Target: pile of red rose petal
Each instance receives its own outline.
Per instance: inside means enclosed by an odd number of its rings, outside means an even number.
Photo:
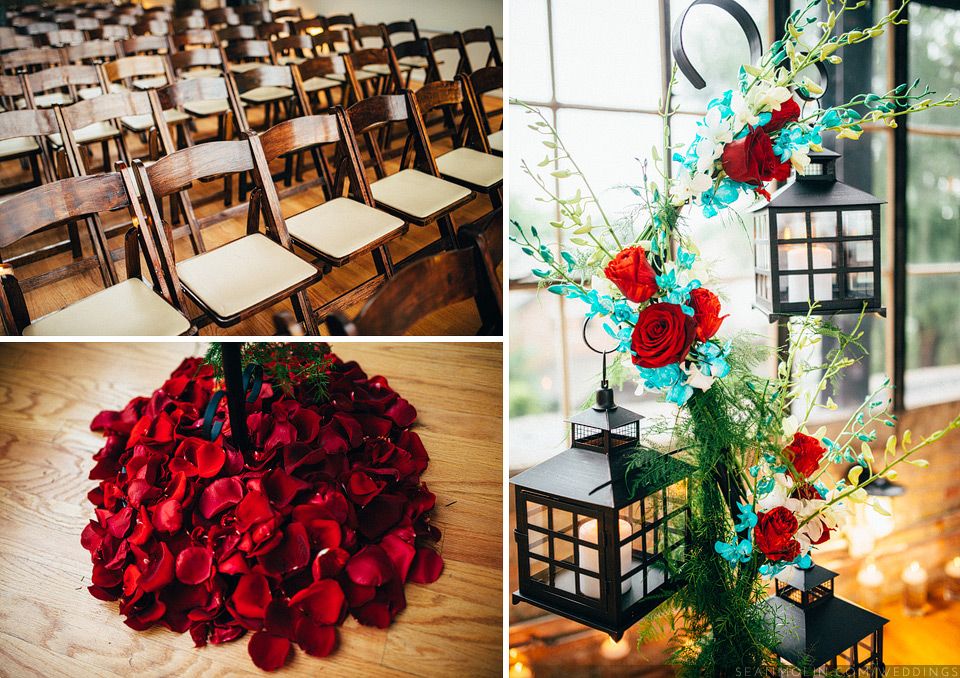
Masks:
[[[213,443],[200,437],[204,410],[216,386],[212,368],[198,359],[187,359],[150,398],[134,398],[121,412],[101,411],[90,427],[107,435],[89,477],[100,482],[89,494],[96,516],[82,532],[81,544],[92,553],[92,595],[103,600],[118,600],[127,625],[139,631],[158,624],[180,633],[188,630],[197,646],[232,641],[252,630],[248,652],[259,668],[274,671],[286,662],[293,642],[311,656],[326,656],[337,646],[337,628],[349,613],[364,625],[386,628],[405,606],[404,584],[435,582],[444,566],[441,557],[425,543],[439,540],[439,531],[427,519],[436,499],[420,480],[429,458],[417,434],[409,430],[417,411],[380,377],[368,378],[357,364],[332,357],[327,399],[311,405],[299,386],[288,396],[265,382],[256,401],[247,405],[247,422],[254,449],[247,459],[231,445],[229,421]]]

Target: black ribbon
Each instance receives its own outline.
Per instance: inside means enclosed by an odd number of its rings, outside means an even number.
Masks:
[[[219,390],[213,394],[206,408],[203,419],[203,425],[201,429],[201,437],[211,441],[215,440],[221,434],[224,421],[215,419],[220,404],[227,395],[226,390]],[[263,381],[263,370],[261,365],[250,364],[243,372],[243,387],[247,403],[254,403],[261,392]]]
[[[733,0],[693,0],[673,25],[671,37],[673,57],[680,71],[696,89],[703,89],[707,84],[689,59],[683,44],[683,32],[685,20],[691,9],[699,5],[712,5],[726,12],[737,22],[747,40],[750,51],[750,64],[756,64],[762,55],[762,43],[760,31],[747,10]],[[821,79],[821,87],[825,91],[828,85],[828,74],[822,61],[815,64]],[[806,101],[815,101],[824,95],[814,96],[797,87],[797,96]]]

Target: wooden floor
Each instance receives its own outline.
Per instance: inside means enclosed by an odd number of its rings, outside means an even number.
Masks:
[[[103,438],[89,431],[90,420],[101,408],[122,408],[132,396],[151,394],[185,356],[203,354],[203,343],[79,344],[3,344],[0,351],[0,676],[195,676],[262,675],[249,660],[246,640],[194,650],[189,634],[178,635],[162,628],[137,633],[123,624],[115,603],[99,602],[87,592],[91,568],[89,554],[80,545],[80,533],[94,511],[85,494],[96,484],[86,478]],[[406,586],[408,605],[388,630],[362,627],[350,618],[340,629],[340,648],[327,659],[312,658],[299,651],[278,675],[437,676],[493,676],[501,674],[502,433],[501,344],[350,344],[333,346],[341,358],[358,360],[369,375],[381,374],[420,411],[416,427],[432,459],[423,479],[437,496],[435,523],[442,529],[445,570],[436,584]]]
[[[102,289],[99,273],[94,269],[27,293],[26,300],[32,318],[37,318]],[[417,335],[468,336],[477,334],[481,323],[475,304],[470,300],[439,311],[417,323],[408,333]],[[376,275],[372,257],[367,255],[343,267],[334,270],[308,291],[315,309]],[[212,324],[201,329],[201,335],[241,335],[270,336],[274,334],[273,314],[282,309],[292,310],[288,300],[230,328],[224,329]],[[408,233],[389,246],[394,261],[399,261],[437,239],[440,235],[436,226],[411,226]],[[240,237],[246,232],[246,211],[242,214],[204,228],[203,237],[208,250]],[[323,202],[322,188],[316,186],[281,200],[282,213],[286,218]],[[65,239],[65,228],[33,236],[3,251],[3,257],[8,259],[23,251]],[[14,269],[19,280],[71,263],[71,254],[65,253]],[[458,227],[477,219],[490,211],[491,204],[487,196],[480,196],[452,214]],[[30,173],[22,169],[17,161],[0,162],[0,187],[19,185],[30,180]],[[190,192],[191,199],[197,202],[222,190],[222,181],[198,184]],[[147,157],[147,148],[136,135],[127,134],[126,139],[133,157]],[[196,208],[198,218],[206,217],[224,209],[222,200],[215,200]],[[195,137],[198,141],[215,134],[215,123],[211,120],[200,120]],[[453,147],[448,135],[432,143],[434,154],[439,156]],[[178,260],[193,255],[189,240],[185,236],[177,241]],[[105,227],[129,221],[126,211],[104,218]],[[92,172],[102,167],[99,144],[93,144]],[[489,98],[487,102],[487,110],[498,110],[503,102],[499,99]],[[118,235],[109,241],[112,249],[123,248],[122,236]],[[85,230],[80,229],[85,253],[92,252]],[[261,111],[252,110],[251,121],[257,128],[262,118]],[[388,174],[399,166],[399,159],[387,160]],[[349,317],[355,315],[363,304],[359,304],[345,310]],[[125,278],[123,261],[116,263],[120,280]],[[442,130],[442,125],[435,125],[428,130],[435,135]],[[317,177],[311,166],[306,175],[307,180]],[[282,160],[273,165],[274,172],[282,169]],[[116,148],[111,146],[112,160],[116,160]],[[193,318],[200,312],[191,308]],[[377,179],[370,170],[370,181]],[[494,120],[495,127],[499,125],[499,118]]]

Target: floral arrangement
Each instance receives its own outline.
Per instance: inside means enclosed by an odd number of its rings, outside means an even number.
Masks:
[[[864,401],[833,440],[807,426],[816,408],[837,409],[826,395],[840,374],[862,355],[860,324],[849,334],[811,316],[793,319],[793,342],[783,351],[776,379],[758,378],[755,369],[765,356],[743,338],[719,339],[725,315],[695,245],[685,231],[685,214],[697,209],[706,217],[725,216],[740,198],[769,199],[768,182],[787,180],[792,172],[803,173],[828,132],[855,141],[868,123],[896,126],[899,116],[960,103],[955,94],[936,99],[917,81],[882,94],[868,93],[829,109],[807,104],[824,90],[802,74],[816,64],[842,62],[841,49],[880,36],[892,25],[904,23],[905,2],[868,28],[835,33],[841,15],[866,3],[852,0],[810,0],[787,18],[784,38],[774,43],[756,63],[741,66],[736,87],[711,100],[692,140],[685,146],[669,146],[669,122],[676,109],[670,94],[676,75],[660,108],[665,130],[663,147],[653,149],[653,167],[662,180],[652,182],[644,162],[641,185],[630,187],[641,206],[634,216],[617,222],[609,219],[592,187],[552,125],[535,109],[517,101],[534,120],[528,127],[541,136],[548,155],[534,167],[524,161],[521,167],[556,207],[560,218],[549,225],[565,234],[561,244],[547,243],[538,229],[513,222],[512,240],[539,265],[532,271],[546,291],[584,302],[587,318],[599,318],[618,346],[618,359],[631,361],[642,389],[654,390],[683,410],[662,425],[675,449],[685,449],[698,470],[693,495],[693,545],[684,563],[675,563],[685,584],[651,618],[670,627],[675,641],[675,660],[696,674],[745,666],[767,666],[775,634],[759,605],[767,593],[759,575],[772,575],[789,564],[809,568],[813,550],[831,538],[851,503],[871,501],[864,487],[880,478],[895,478],[899,464],[926,465],[915,453],[960,426],[960,415],[940,430],[915,443],[908,432],[888,438],[881,458],[872,451],[880,427],[897,427],[889,411],[888,382]],[[829,336],[839,346],[816,364],[804,360],[805,349]],[[575,179],[580,187],[554,192],[540,172],[544,168],[564,186]],[[624,380],[629,372],[617,363],[611,372]],[[852,467],[835,481],[839,465]],[[816,18],[824,4],[826,19]]]
[[[275,671],[286,662],[294,641],[305,653],[323,658],[336,648],[338,627],[349,613],[363,625],[386,628],[405,607],[404,584],[434,582],[442,572],[443,560],[429,545],[441,536],[428,518],[436,498],[420,480],[429,458],[413,426],[417,415],[415,408],[396,393],[382,376],[368,377],[356,363],[340,361],[325,344],[257,345],[245,347],[245,360],[261,363],[266,377],[254,401],[246,404],[252,451],[244,454],[232,445],[227,421],[224,435],[212,440],[202,439],[203,413],[217,387],[217,350],[212,351],[213,364],[197,358],[185,360],[151,397],[136,397],[120,411],[101,411],[90,426],[107,437],[89,477],[100,482],[88,495],[97,510],[80,538],[93,560],[91,594],[102,600],[118,600],[127,625],[139,631],[159,624],[179,633],[189,631],[197,647],[234,641],[250,631],[249,654],[258,668]],[[218,416],[226,417],[225,401]]]

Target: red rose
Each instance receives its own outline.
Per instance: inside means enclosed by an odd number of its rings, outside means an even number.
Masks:
[[[799,119],[801,111],[799,106],[795,100],[791,98],[781,104],[779,110],[771,111],[771,119],[762,129],[769,134],[780,129],[790,122],[794,122]]]
[[[634,355],[632,359],[637,366],[648,368],[657,368],[679,362],[685,358],[696,336],[696,323],[693,317],[685,315],[680,305],[668,303],[655,303],[640,311],[633,331],[631,346]]]
[[[638,246],[631,246],[620,251],[608,264],[604,270],[605,275],[624,295],[628,300],[638,304],[648,300],[660,290],[656,280],[656,274],[647,259],[644,249]]]
[[[694,311],[694,319],[697,325],[697,337],[701,342],[706,341],[716,334],[727,315],[719,316],[721,308],[718,297],[710,290],[703,288],[698,288],[691,291],[689,305]]]
[[[752,128],[746,136],[727,144],[724,149],[721,159],[724,171],[733,180],[758,186],[769,180],[785,181],[789,177],[791,166],[789,162],[781,162],[775,153],[769,136],[760,128]]]
[[[798,473],[807,478],[819,468],[820,461],[826,450],[819,440],[811,436],[798,432],[794,436],[792,443],[785,448],[784,452],[791,462]]]
[[[754,540],[757,548],[771,561],[792,561],[799,553],[799,544],[793,537],[799,527],[796,517],[785,507],[779,506],[767,512],[758,513],[758,521],[754,533]]]

